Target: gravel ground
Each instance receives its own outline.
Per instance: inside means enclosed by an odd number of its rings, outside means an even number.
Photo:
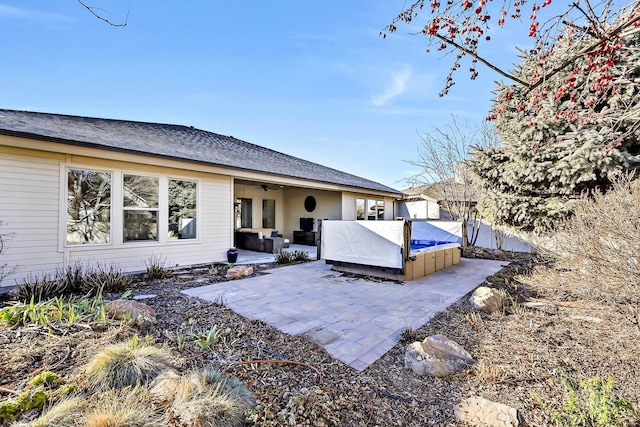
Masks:
[[[600,306],[577,301],[561,303],[550,301],[536,309],[523,307],[517,301],[545,299],[540,290],[535,295],[512,277],[530,271],[531,259],[520,256],[499,273],[487,279],[487,284],[507,290],[516,303],[503,312],[491,315],[475,312],[465,297],[418,330],[405,332],[402,341],[361,374],[333,359],[319,346],[300,337],[287,335],[262,322],[243,318],[221,304],[205,302],[179,293],[183,289],[226,280],[205,268],[178,272],[168,279],[151,281],[139,280],[133,287],[133,295],[156,294],[153,298],[142,300],[156,310],[158,322],[146,331],[119,325],[55,325],[49,328],[36,326],[0,327],[0,402],[13,396],[5,390],[21,391],[32,376],[46,369],[70,377],[78,375],[80,366],[105,345],[130,338],[135,334],[173,350],[178,368],[213,366],[245,382],[258,398],[258,406],[247,414],[247,425],[336,426],[458,426],[452,408],[462,397],[479,396],[517,408],[525,425],[542,426],[551,424],[548,414],[534,396],[535,392],[552,405],[562,402],[566,394],[557,373],[560,369],[574,379],[614,375],[619,392],[640,408],[640,353],[636,350],[640,331],[624,307]],[[403,358],[406,345],[434,334],[443,334],[459,343],[473,355],[475,363],[473,367],[446,378],[419,378],[404,368]],[[196,345],[197,337],[209,332],[216,337],[205,350]],[[257,274],[276,265],[256,265]],[[484,253],[467,254],[480,257]]]

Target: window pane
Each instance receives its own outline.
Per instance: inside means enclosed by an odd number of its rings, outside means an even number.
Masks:
[[[365,218],[365,199],[357,198],[356,201],[356,219],[359,220],[364,220]]]
[[[169,179],[169,230],[168,237],[171,239],[196,239],[197,186],[197,182]]]
[[[380,220],[384,220],[384,201],[379,201],[381,200],[377,201],[377,219]]]
[[[275,200],[263,200],[263,206],[262,213],[263,211],[262,226],[264,228],[275,228]]]
[[[85,170],[68,170],[67,175],[67,236],[66,240],[67,244],[109,243],[110,239],[111,185],[111,173]]]
[[[157,219],[157,211],[126,210],[124,213],[124,241],[136,241],[157,240],[157,232],[158,228]]]
[[[373,200],[368,200],[367,203],[367,220],[375,220],[376,218],[376,207],[375,203],[377,203]]]
[[[252,228],[252,199],[242,198],[241,201],[241,223],[240,228]]]
[[[123,175],[123,206],[126,208],[158,208],[158,178],[133,175]]]

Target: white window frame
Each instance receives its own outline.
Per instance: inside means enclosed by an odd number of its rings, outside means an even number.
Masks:
[[[355,197],[355,217],[357,221],[373,221],[378,220],[380,221],[385,220],[386,203],[384,198]],[[358,200],[364,200],[364,208],[363,219],[358,219]],[[373,203],[373,218],[369,220],[369,211],[370,203]],[[382,218],[379,218],[380,210],[382,210]],[[378,204],[381,203],[381,205]]]
[[[168,199],[164,210],[162,207],[162,190],[163,186],[161,177],[159,175],[149,174],[144,174],[132,172],[123,172],[120,176],[120,187],[121,191],[120,200],[120,212],[119,212],[122,223],[120,229],[120,233],[123,245],[129,246],[132,244],[136,244],[161,243],[161,237],[165,234],[162,230],[162,216],[161,211],[167,210],[166,218],[168,223]],[[152,178],[157,179],[158,185],[157,183],[158,200],[157,207],[153,208],[147,207],[124,207],[124,179],[125,175]],[[126,212],[156,212],[156,239],[138,240],[131,240],[125,241],[124,216]],[[167,186],[166,197],[168,197],[168,179],[165,186]]]
[[[202,180],[188,176],[171,175],[158,173],[156,174],[127,169],[107,168],[89,164],[60,162],[59,222],[59,229],[58,248],[59,252],[78,251],[87,251],[99,249],[116,249],[142,247],[147,247],[155,245],[184,245],[201,243],[201,230]],[[87,170],[111,173],[110,239],[108,243],[67,244],[68,170]],[[158,240],[132,241],[124,242],[124,220],[123,191],[124,175],[133,175],[155,177],[159,178],[158,227]],[[169,200],[168,189],[169,179],[196,182],[196,239],[168,239]]]
[[[201,202],[200,193],[201,182],[197,179],[178,177],[172,175],[166,177],[166,215],[165,224],[167,228],[166,232],[159,231],[165,236],[168,243],[173,244],[177,242],[194,242],[199,241],[200,237],[200,200]],[[169,180],[184,181],[194,182],[196,185],[196,206],[195,210],[196,230],[196,237],[191,239],[170,239],[168,236],[169,212]]]
[[[92,249],[110,247],[114,245],[114,240],[116,233],[114,233],[114,204],[116,201],[114,198],[117,192],[114,187],[115,179],[115,171],[111,169],[97,167],[93,165],[75,164],[68,164],[60,163],[60,193],[59,197],[60,201],[59,206],[59,243],[58,248],[60,252],[66,249]],[[109,234],[109,242],[101,243],[69,244],[67,240],[68,212],[68,174],[69,170],[85,170],[108,173],[111,175],[111,182]]]

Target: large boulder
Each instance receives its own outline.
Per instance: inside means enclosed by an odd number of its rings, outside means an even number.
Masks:
[[[476,289],[470,298],[470,302],[475,309],[483,311],[487,313],[491,313],[502,310],[503,306],[503,297],[497,289],[481,286]]]
[[[503,404],[494,402],[480,397],[472,397],[463,400],[454,407],[454,413],[457,420],[473,426],[484,427],[519,427],[518,414],[516,409]]]
[[[143,303],[136,301],[120,299],[108,303],[105,307],[105,311],[110,318],[117,320],[123,320],[127,321],[131,324],[145,328],[150,326],[156,322],[156,317],[155,310],[151,307]]]
[[[434,335],[426,338],[423,342],[415,342],[409,345],[405,352],[405,367],[410,369],[416,374],[421,376],[428,375],[440,377],[447,376],[463,369],[473,364],[473,358],[465,349],[455,342],[442,335]]]

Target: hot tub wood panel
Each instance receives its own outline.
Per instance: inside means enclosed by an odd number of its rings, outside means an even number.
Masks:
[[[427,275],[432,273],[436,271],[436,259],[435,252],[428,252],[424,254],[425,258],[424,265],[424,275]]]
[[[445,250],[435,251],[436,259],[436,272],[445,268],[445,254],[444,256]]]

